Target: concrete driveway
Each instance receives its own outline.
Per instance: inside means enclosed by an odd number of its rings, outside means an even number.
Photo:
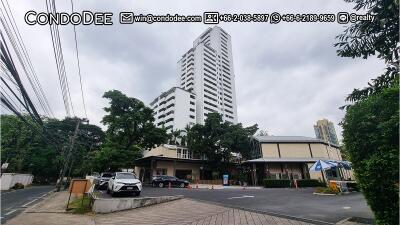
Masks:
[[[141,196],[151,197],[165,195],[183,195],[187,198],[215,203],[224,206],[246,209],[247,210],[257,211],[283,216],[287,218],[301,218],[306,220],[333,223],[338,222],[349,217],[359,217],[372,219],[373,215],[361,193],[352,193],[347,195],[333,196],[323,196],[313,195],[314,188],[294,189],[264,189],[254,190],[228,189],[216,190],[198,189],[162,188],[144,187]],[[109,198],[110,196],[104,193],[104,197]],[[122,197],[132,197],[130,196],[119,196]]]

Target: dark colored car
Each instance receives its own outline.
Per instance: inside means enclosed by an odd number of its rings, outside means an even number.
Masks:
[[[190,183],[186,180],[180,179],[173,176],[159,175],[153,177],[152,184],[153,187],[158,187],[162,188],[163,187],[168,187],[170,183],[172,187],[179,187],[183,188],[188,186],[189,184]]]
[[[99,190],[106,190],[108,185],[108,181],[109,181],[111,177],[113,177],[114,174],[110,172],[102,172],[100,176],[96,182],[96,183],[95,187]]]

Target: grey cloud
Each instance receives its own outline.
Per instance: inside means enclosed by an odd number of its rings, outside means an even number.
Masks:
[[[276,135],[297,135],[314,136],[313,125],[319,118],[327,118],[338,124],[345,113],[337,108],[344,104],[344,98],[356,87],[364,87],[367,81],[381,72],[383,64],[375,59],[363,60],[356,60],[337,57],[333,45],[335,36],[343,31],[343,26],[336,24],[295,23],[291,24],[224,23],[219,25],[231,35],[232,39],[239,121],[247,125],[258,123],[260,127]],[[115,25],[107,27],[78,26],[77,31],[85,93],[89,117],[92,123],[99,124],[104,113],[103,108],[108,103],[101,96],[107,90],[118,89],[130,96],[136,97],[148,103],[161,92],[176,84],[176,63],[184,52],[190,48],[194,39],[206,29],[208,25],[191,23],[177,24],[151,24]],[[114,13],[114,22],[118,18],[117,14],[121,11],[133,11],[137,13],[151,13],[155,14],[178,13],[190,15],[201,14],[205,11],[213,11],[243,13],[270,13],[274,11],[290,13],[336,13],[340,11],[353,11],[353,5],[340,1],[256,1],[252,2],[234,1],[205,1],[190,2],[181,0],[171,1],[112,1],[74,1],[76,10],[110,11]],[[44,11],[44,3],[20,1],[9,3],[15,12],[17,22],[53,109],[59,118],[65,114],[57,78],[48,27],[28,26],[23,23],[23,14],[30,9]],[[76,64],[73,34],[71,26],[61,28],[62,41],[73,101],[78,115],[83,114]],[[70,12],[69,2],[57,2],[59,10]],[[341,129],[336,125],[338,134]]]

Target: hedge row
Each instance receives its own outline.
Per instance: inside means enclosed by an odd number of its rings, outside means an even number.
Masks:
[[[264,179],[263,182],[263,186],[267,188],[285,188],[294,187],[293,181],[292,180],[284,179]],[[297,183],[298,187],[323,187],[326,185],[318,180],[314,179],[305,179],[303,180],[297,180]]]
[[[322,187],[326,186],[325,183],[323,183],[316,179],[305,179],[303,180],[297,180],[297,183],[298,187]]]
[[[263,183],[264,187],[269,188],[282,188],[291,187],[291,182],[290,180],[282,179],[278,180],[268,179],[264,179]]]

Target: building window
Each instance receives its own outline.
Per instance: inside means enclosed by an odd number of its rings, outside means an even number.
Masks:
[[[186,149],[182,149],[182,158],[187,159],[188,157],[188,150]]]
[[[195,112],[195,109],[191,108],[190,109],[191,112]]]
[[[191,101],[190,102],[191,105],[195,105],[195,103]]]
[[[195,119],[195,116],[191,115],[190,116],[191,119]]]
[[[193,157],[192,152],[190,150],[186,149],[182,149],[178,148],[177,151],[177,158],[188,159],[192,159]]]

